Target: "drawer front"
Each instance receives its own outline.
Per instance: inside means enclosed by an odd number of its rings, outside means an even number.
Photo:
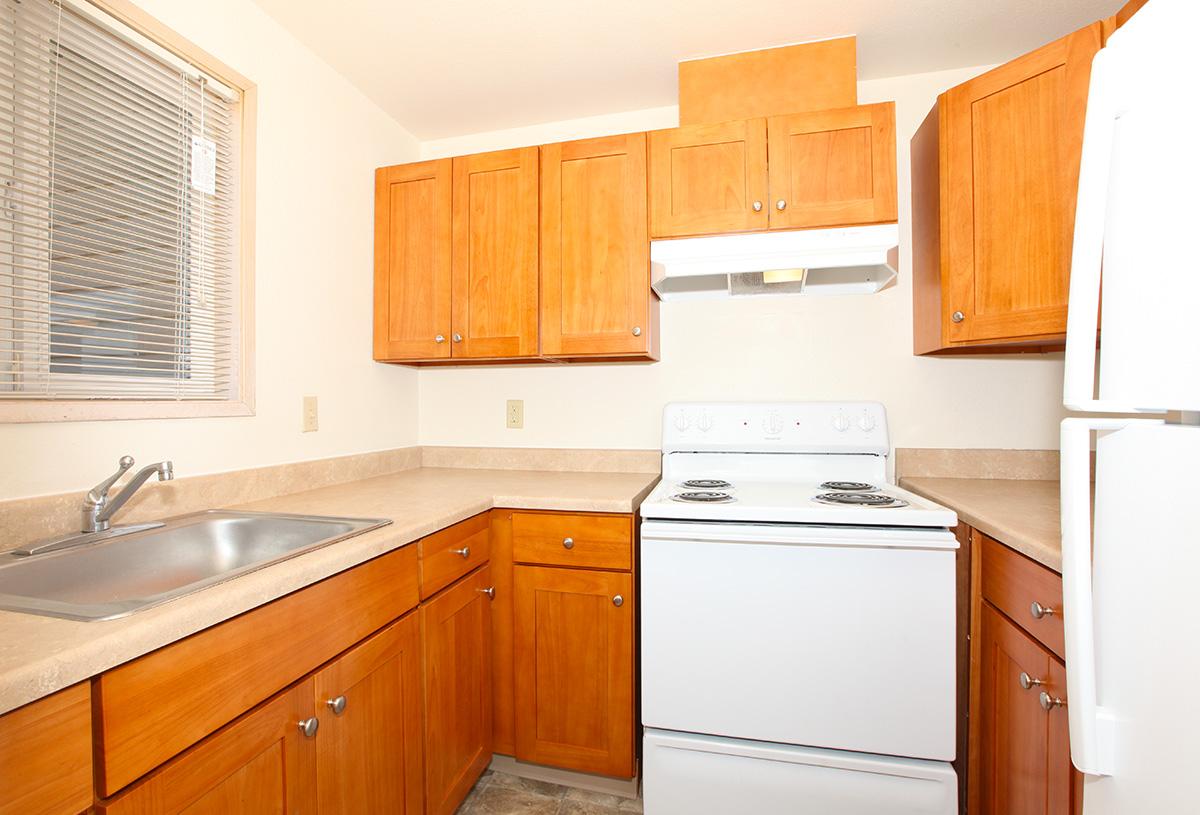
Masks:
[[[1065,646],[1062,614],[1063,598],[1061,576],[987,536],[976,532],[980,536],[982,593],[985,598],[1060,658],[1065,659]],[[1040,617],[1035,614],[1035,603],[1043,610]]]
[[[514,562],[536,564],[622,570],[632,569],[633,516],[621,515],[590,515],[514,512],[512,522]]]
[[[0,815],[52,815],[85,811],[92,803],[92,752],[90,684],[83,682],[0,716]]]
[[[431,596],[489,560],[490,554],[490,514],[485,512],[421,539],[418,545],[421,578],[420,595],[423,600]]]
[[[98,783],[101,797],[109,796],[416,606],[418,601],[416,546],[408,546],[379,557],[252,610],[106,672],[96,680]]]

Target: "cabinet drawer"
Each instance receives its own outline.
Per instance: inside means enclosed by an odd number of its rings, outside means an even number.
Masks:
[[[985,535],[977,532],[981,540],[982,563],[981,572],[983,597],[994,605],[1059,657],[1065,659],[1064,630],[1062,616],[1063,597],[1061,576]],[[1034,603],[1047,610],[1040,618],[1034,615]]]
[[[82,812],[92,803],[92,764],[90,684],[83,682],[0,716],[0,777],[3,781],[0,797],[0,815],[33,815]]]
[[[418,545],[420,561],[420,595],[422,600],[426,599],[470,572],[490,558],[490,527],[489,514],[485,512],[421,539]]]
[[[106,672],[94,682],[99,795],[108,796],[211,733],[417,605],[417,552],[411,545],[379,557],[252,610]]]
[[[632,564],[632,517],[624,515],[585,515],[514,512],[512,518],[513,558],[515,562],[538,564],[608,569],[629,570]]]

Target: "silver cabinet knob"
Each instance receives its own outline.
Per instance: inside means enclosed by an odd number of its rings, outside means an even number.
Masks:
[[[965,318],[964,312],[956,310],[951,316],[952,321],[955,323],[961,323]]]
[[[574,546],[574,541],[572,537],[567,537],[563,539],[562,545],[566,549],[572,549]]]
[[[452,336],[453,342],[460,343],[463,339],[462,333],[455,332]]]
[[[347,702],[345,695],[340,695],[327,700],[326,703],[335,715],[341,715],[345,710]]]
[[[776,203],[777,210],[781,211],[785,210],[787,205],[785,199],[779,199]]]
[[[762,210],[763,206],[762,202],[759,200],[757,200],[752,203],[752,208],[754,212],[759,212]]]
[[[495,586],[491,586],[486,588],[477,590],[480,592],[488,596],[488,598],[494,600],[495,596]]]
[[[450,550],[451,553],[461,555],[465,559],[470,557],[470,546],[465,546],[459,549],[454,549]]]
[[[445,339],[445,335],[439,334],[435,336],[435,342],[441,344],[439,343],[444,343]]]
[[[624,600],[622,595],[618,594],[613,597],[612,601],[614,606],[619,607],[623,605]]]
[[[319,721],[317,717],[313,716],[298,722],[298,726],[303,735],[308,738],[312,738],[316,736],[319,726]]]
[[[1033,601],[1030,606],[1030,612],[1032,617],[1036,619],[1041,619],[1046,616],[1050,616],[1056,614],[1055,608],[1042,606],[1039,602]]]
[[[1045,684],[1044,680],[1033,678],[1026,672],[1022,671],[1019,676],[1019,684],[1023,689],[1028,690],[1035,686],[1040,686]]]
[[[634,326],[632,330],[632,335],[636,337],[641,335],[642,329],[638,326]]]
[[[1039,698],[1039,702],[1043,710],[1050,711],[1056,707],[1062,707],[1066,705],[1065,700],[1051,696],[1047,691],[1041,691]]]

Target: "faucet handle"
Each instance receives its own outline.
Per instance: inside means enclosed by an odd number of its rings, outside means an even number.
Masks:
[[[126,455],[119,460],[119,469],[112,475],[92,488],[87,495],[87,503],[97,505],[104,502],[110,489],[135,463],[133,457]]]

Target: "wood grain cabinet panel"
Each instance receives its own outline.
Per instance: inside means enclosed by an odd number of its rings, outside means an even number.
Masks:
[[[634,675],[633,668],[634,604],[632,574],[529,566],[515,566],[514,652],[516,737],[517,759],[613,776],[630,777],[634,774]]]
[[[1063,593],[1061,576],[991,538],[976,532],[980,539],[980,548],[982,559],[982,596],[1061,659],[1065,659],[1065,636],[1063,616]],[[1034,603],[1041,609],[1041,616],[1035,616]]]
[[[1039,700],[1041,692],[1066,703],[1065,670],[1062,663],[986,602],[981,606],[980,714],[973,726],[980,728],[979,815],[1065,815],[1072,811],[1072,768],[1069,755],[1067,711],[1064,705],[1045,710]],[[1023,673],[1039,683],[1023,688],[1020,677]]]
[[[651,293],[647,217],[647,135],[639,133],[542,146],[541,153],[541,336],[543,355],[554,357],[576,357],[630,355],[657,356],[657,301]]]
[[[485,512],[424,537],[418,543],[422,600],[428,598],[489,560],[490,554],[490,515]]]
[[[491,600],[486,590],[492,587],[489,567],[483,566],[420,607],[424,647],[425,715],[426,812],[430,815],[449,815],[455,811],[489,763],[492,755]]]
[[[92,803],[92,757],[90,684],[82,682],[0,716],[0,815],[72,815],[86,810]]]
[[[631,570],[633,555],[633,520],[629,515],[595,515],[568,513],[531,512],[513,512],[512,517],[513,560],[522,563],[604,569]]]
[[[538,147],[529,147],[453,158],[452,356],[458,358],[514,358],[538,355],[538,211]]]
[[[316,738],[306,738],[297,723],[314,715],[313,681],[309,679],[282,693],[162,767],[120,795],[97,804],[96,811],[105,815],[172,815],[185,812],[189,815],[228,815],[232,813],[296,813],[316,811]]]
[[[423,685],[419,616],[416,610],[352,649],[315,675],[314,708],[321,724],[316,738],[318,810],[323,813],[393,813],[397,815],[420,815],[423,811],[423,747],[422,743]]]
[[[889,102],[770,118],[768,124],[770,211],[770,228],[810,228],[895,222],[897,218],[895,120],[894,103]]]
[[[697,125],[650,132],[649,139],[650,234],[653,239],[759,230],[769,228],[767,185],[767,128],[765,118],[757,118],[716,124]]]
[[[1098,22],[946,91],[913,139],[914,284],[915,352],[927,353],[972,346],[1024,346],[1061,341],[1065,333],[1070,263],[1083,124],[1092,56],[1101,48],[1102,25]]]
[[[374,359],[387,361],[445,359],[451,356],[451,160],[447,159],[381,168],[376,171],[375,206]]]

